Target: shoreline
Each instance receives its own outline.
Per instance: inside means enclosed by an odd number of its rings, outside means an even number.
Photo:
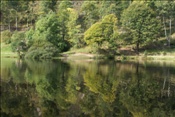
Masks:
[[[75,60],[88,60],[86,59],[93,60],[100,60],[98,59],[103,60],[103,59],[106,60],[115,60],[119,61],[136,60],[146,60],[144,61],[148,60],[155,61],[160,60],[165,61],[170,60],[175,61],[175,56],[173,55],[141,55],[143,54],[139,55],[117,55],[111,56],[99,54],[82,53],[82,52],[75,52],[71,53],[60,53],[60,56],[54,57],[51,59],[58,59]],[[1,58],[18,58],[18,56],[13,53],[8,53],[8,54],[1,52]]]
[[[127,60],[125,61],[130,60],[156,60],[154,61],[159,60],[171,60],[175,61],[175,56],[169,55],[146,55],[148,56],[142,55],[120,55],[110,56],[110,57],[106,55],[91,54],[87,53],[74,53],[64,54],[62,53],[60,57],[54,57],[54,59],[69,59],[67,60],[71,59],[69,60],[76,59],[100,59],[109,60],[107,59],[111,60],[110,59],[122,61],[123,60]]]

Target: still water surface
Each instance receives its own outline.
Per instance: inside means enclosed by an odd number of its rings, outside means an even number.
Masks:
[[[1,97],[1,108],[0,112],[2,117],[175,117],[175,62],[137,62],[126,62],[104,61],[63,61],[59,60],[51,61],[36,61],[26,60],[24,61],[16,59],[1,59],[1,86],[0,84],[1,91],[0,93]]]

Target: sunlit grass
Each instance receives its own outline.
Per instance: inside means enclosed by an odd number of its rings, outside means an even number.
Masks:
[[[91,53],[92,52],[92,48],[89,46],[85,46],[87,47],[79,48],[72,48],[72,49],[68,51],[63,53],[64,54],[68,54],[81,53]]]
[[[17,53],[13,52],[12,51],[10,44],[1,43],[1,57],[17,57]]]

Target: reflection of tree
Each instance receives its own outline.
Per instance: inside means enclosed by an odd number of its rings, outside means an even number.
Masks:
[[[25,81],[24,77],[24,73],[26,69],[26,67],[27,67],[25,63],[24,63],[19,59],[17,59],[16,62],[13,63],[11,67],[11,77],[15,83],[24,83]]]
[[[118,83],[119,85],[119,81],[113,79],[116,78],[113,74],[115,73],[109,72],[108,71],[108,75],[104,75],[103,77],[103,71],[100,71],[96,65],[94,68],[92,68],[88,69],[84,75],[84,77],[85,85],[89,87],[89,90],[102,96],[102,99],[107,102],[112,102],[114,101],[116,97],[115,98],[115,93],[117,89]],[[112,69],[108,70],[110,71],[111,70],[112,72]]]
[[[40,62],[26,60],[26,62],[22,62],[17,65],[13,61],[10,65],[2,67],[6,75],[2,77],[12,77],[11,80],[3,80],[7,78],[1,78],[2,82],[0,85],[2,97],[0,112],[5,116],[21,116],[30,117],[34,116],[53,117],[58,115],[61,116],[95,116],[99,117],[104,116],[110,117],[115,116],[128,117],[132,116],[155,117],[159,116],[160,117],[171,116],[175,115],[175,105],[174,98],[175,96],[173,92],[174,86],[171,82],[174,76],[174,68],[166,66],[150,65],[149,64],[143,65],[139,63],[131,63],[127,62],[123,63],[109,62],[104,62],[100,61],[96,62],[80,62],[66,63],[59,61],[38,61]],[[164,85],[164,77],[166,80],[164,90],[168,89],[168,85],[171,87],[169,96],[160,94]],[[13,73],[8,71],[13,70]]]
[[[124,105],[132,114],[135,117],[142,117],[157,116],[164,117],[165,115],[170,116],[172,116],[172,113],[170,103],[165,99],[167,101],[163,102],[162,101],[161,96],[160,97],[161,92],[160,88],[161,84],[161,82],[157,81],[158,80],[151,76],[149,69],[147,71],[139,66],[139,64],[136,64],[136,73],[132,72],[131,75],[132,78],[130,82],[129,81],[126,87],[122,89],[120,96],[120,100]],[[172,98],[167,100],[171,100],[172,102]]]
[[[85,95],[80,93],[80,92],[83,88],[82,84],[83,84],[82,74],[79,73],[82,72],[80,73],[84,72],[79,68],[81,67],[74,65],[76,66],[72,66],[68,73],[68,77],[66,86],[65,87],[67,94],[67,99],[66,99],[67,101],[73,103],[71,104],[75,104],[77,101],[81,100],[82,97],[83,99],[83,95]]]
[[[18,89],[15,88],[15,84],[12,82],[8,83],[2,82],[1,85],[2,89],[0,90],[2,91],[1,94],[1,114],[5,116],[5,115],[12,116],[18,116],[29,117],[33,116],[33,114],[35,110],[34,104],[35,104],[32,100],[31,94],[32,94],[34,89],[31,86],[31,88],[27,90],[25,84],[18,84]]]

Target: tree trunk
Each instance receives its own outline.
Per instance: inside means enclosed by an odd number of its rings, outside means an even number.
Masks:
[[[174,19],[174,33],[175,31],[175,17]]]
[[[137,81],[138,89],[140,86],[140,82],[139,69],[139,62],[137,62],[136,65],[136,76],[138,80]]]
[[[9,25],[8,23],[9,31],[11,31],[10,19],[8,16]]]
[[[16,18],[16,31],[18,27],[17,18],[16,16]]]
[[[140,41],[139,41],[141,37],[141,29],[140,27],[139,32],[138,39],[136,44],[137,54],[138,56],[139,54],[139,49]]]
[[[171,28],[171,23],[172,21],[170,16],[170,25],[169,23],[170,29],[170,36],[172,31]]]
[[[9,24],[9,31],[11,31],[10,21]]]
[[[171,38],[171,31],[172,33],[171,28],[171,16],[170,18],[170,22],[169,26],[170,28],[169,41],[169,45],[168,45],[170,48]]]
[[[136,46],[137,55],[139,55],[139,41],[137,41]]]
[[[163,21],[165,34],[165,37],[167,40],[169,46],[169,39],[167,35],[166,25],[165,24],[165,19],[163,15]]]
[[[29,27],[28,20],[28,16],[27,19],[27,29]]]

